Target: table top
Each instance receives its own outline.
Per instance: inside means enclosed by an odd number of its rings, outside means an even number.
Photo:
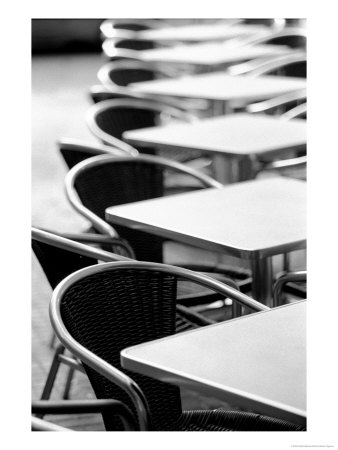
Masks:
[[[277,417],[297,423],[304,424],[306,416],[306,300],[270,310],[227,321],[124,349],[121,353],[121,363],[124,368],[170,383],[176,384],[220,399],[240,407],[254,410],[260,413]]]
[[[306,121],[299,119],[285,121],[276,116],[244,114],[234,114],[223,116],[219,116],[201,120],[197,122],[167,125],[128,131],[123,134],[123,138],[132,144],[138,146],[156,147],[160,146],[171,149],[187,149],[213,153],[218,153],[229,156],[258,155],[274,155],[285,154],[288,150],[305,147],[306,141]]]
[[[223,40],[240,36],[264,35],[272,31],[269,28],[261,25],[234,25],[223,23],[218,24],[194,24],[182,26],[170,27],[141,31],[137,32],[138,38],[146,40],[152,40],[168,42],[175,41],[186,41],[193,42]]]
[[[179,64],[190,64],[200,66],[215,66],[239,62],[265,56],[278,56],[278,55],[293,52],[288,46],[264,45],[244,46],[239,43],[234,44],[230,41],[224,42],[201,43],[186,45],[182,45],[138,51],[138,58],[145,61]]]
[[[279,177],[275,178],[242,182],[218,188],[212,188],[111,207],[106,210],[106,220],[112,223],[123,225],[205,249],[220,252],[247,259],[262,258],[306,247],[306,182],[292,179]]]
[[[177,78],[156,80],[144,82],[132,83],[127,87],[137,92],[149,94],[168,96],[194,98],[200,98],[210,100],[233,101],[244,101],[249,102],[273,97],[297,90],[306,88],[306,81],[302,78],[278,76],[268,76],[253,77],[246,75],[229,76],[224,72],[220,71],[212,73],[184,76]]]

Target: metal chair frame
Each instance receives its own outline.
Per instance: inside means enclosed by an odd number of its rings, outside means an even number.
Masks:
[[[262,101],[255,103],[250,104],[246,106],[246,111],[250,113],[264,113],[279,107],[280,106],[284,106],[290,103],[297,101],[302,101],[306,99],[307,93],[306,89],[298,89],[298,90],[285,94],[281,95]]]
[[[299,59],[307,57],[304,51],[294,51],[289,53],[277,56],[272,56],[256,58],[252,60],[242,63],[231,66],[227,70],[230,75],[250,75],[255,74],[256,69],[258,72],[261,68],[268,67],[271,65],[286,64],[290,64],[294,62],[298,62]]]
[[[276,280],[273,287],[273,307],[277,307],[283,304],[281,296],[284,287],[287,283],[294,282],[300,282],[298,281],[306,282],[307,280],[307,271],[297,271],[293,272],[289,272],[285,273],[276,279]]]
[[[75,139],[63,138],[65,139],[60,139],[57,143],[59,150],[67,165],[69,169],[73,167],[74,164],[71,165],[67,159],[64,153],[70,152],[70,154],[78,152],[79,154],[84,153],[88,154],[88,158],[90,157],[104,154],[112,156],[124,156],[126,155],[134,157],[139,155],[139,152],[131,146],[127,146],[124,142],[120,141],[120,148],[114,147],[107,145],[96,143],[92,143]]]
[[[155,263],[125,261],[127,262],[109,263],[104,265],[94,266],[82,269],[69,276],[60,283],[54,291],[50,305],[50,318],[54,331],[61,342],[67,349],[84,363],[124,390],[130,397],[135,406],[141,432],[151,429],[151,422],[149,408],[147,401],[141,389],[131,378],[102,359],[81,345],[71,336],[63,322],[61,312],[61,304],[63,296],[68,289],[76,282],[84,278],[94,274],[123,269],[136,269],[161,272],[194,282],[217,292],[255,311],[263,311],[271,309],[236,290],[222,283],[207,276],[184,269],[167,265]]]
[[[95,136],[106,144],[119,148],[121,148],[122,141],[105,132],[97,125],[96,120],[97,115],[109,109],[120,108],[130,108],[147,110],[165,114],[172,118],[187,122],[192,122],[199,119],[194,115],[164,103],[142,98],[124,98],[122,99],[105,100],[91,106],[87,112],[86,119],[87,125],[91,131]],[[130,152],[130,147],[128,143],[123,143],[127,148]]]
[[[262,113],[271,111],[280,107],[286,106],[290,103],[299,101],[300,102],[306,100],[306,89],[302,89],[297,91],[286,94],[246,106],[246,111],[250,113]],[[307,160],[307,156],[300,156],[298,157],[275,161],[267,162],[256,161],[256,175],[262,171],[277,171],[281,172],[286,169],[299,168],[306,167]],[[303,116],[306,112],[306,103],[302,103],[294,108],[280,115],[280,120],[289,120]]]
[[[275,59],[263,62],[260,66],[254,68],[250,71],[247,74],[253,77],[257,77],[263,75],[267,75],[274,71],[281,70],[293,64],[300,63],[306,63],[307,59],[305,52],[300,52],[295,54],[285,55]]]
[[[280,30],[274,31],[270,34],[263,36],[256,36],[250,37],[244,41],[245,45],[259,45],[267,43],[272,40],[282,37],[297,37],[306,38],[306,32],[303,28],[297,27],[292,27],[288,26]]]
[[[120,401],[107,399],[97,399],[95,400],[74,400],[60,401],[40,400],[32,402],[32,414],[43,415],[51,414],[55,415],[70,414],[83,414],[108,412],[118,416],[122,421],[125,431],[135,431],[137,428],[135,417],[127,406]],[[32,431],[75,431],[44,420],[38,417],[32,416]]]
[[[124,24],[128,26],[128,24],[138,24],[145,27],[144,29],[151,29],[162,28],[165,26],[169,26],[168,24],[158,20],[150,19],[107,19],[102,22],[100,26],[100,30],[104,38],[114,38],[118,35],[124,35],[120,33],[126,32],[126,36],[134,35],[132,34],[137,34],[137,31],[130,30],[126,28],[125,30],[123,27]],[[118,25],[119,27],[117,28],[113,25]]]

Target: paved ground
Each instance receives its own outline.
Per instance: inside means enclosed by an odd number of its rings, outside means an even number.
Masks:
[[[103,61],[100,55],[91,54],[76,56],[42,56],[33,58],[32,68],[32,225],[62,231],[82,230],[87,224],[69,207],[64,193],[63,180],[66,173],[66,168],[57,150],[56,141],[63,137],[79,138],[95,141],[86,127],[84,117],[86,111],[90,104],[89,98],[87,93],[89,86],[96,83],[96,73]],[[51,291],[39,265],[33,254],[32,261],[32,399],[39,399],[53,353],[49,346],[51,331],[48,316],[48,307]],[[91,415],[83,418],[75,417],[51,418],[59,423],[78,429],[102,430],[102,423],[99,417]],[[213,255],[197,250],[187,250],[184,246],[176,245],[168,249],[167,262],[171,262],[174,255],[182,260],[215,259]],[[182,392],[184,408],[211,408],[221,406],[220,402],[210,399],[206,399],[190,392]],[[94,395],[83,374],[77,374],[72,391],[72,398],[89,398]],[[53,392],[53,398],[61,398],[66,371],[62,370]],[[299,254],[294,267],[304,267],[304,256]]]

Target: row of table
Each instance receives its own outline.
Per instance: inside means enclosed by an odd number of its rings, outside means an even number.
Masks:
[[[227,185],[221,188],[213,188],[108,208],[105,217],[112,224],[122,225],[187,244],[250,261],[253,278],[253,298],[271,306],[272,280],[272,256],[306,248],[306,182],[285,178],[275,178],[252,181],[255,160],[267,157],[286,157],[296,150],[304,150],[306,145],[306,123],[301,120],[284,121],[273,116],[254,116],[247,114],[227,114],[188,124],[175,124],[126,132],[123,137],[133,145],[157,148],[194,150],[215,156],[218,179]],[[306,336],[305,332],[306,302],[297,303],[262,312],[126,349],[121,354],[122,365],[126,368],[163,381],[194,389],[242,407],[302,424],[306,422]],[[204,43],[160,48],[138,52],[140,60],[176,64],[184,64],[216,70],[238,61],[290,52],[288,48],[280,46],[240,46],[240,40],[232,41],[232,37],[265,34],[267,28],[242,25],[227,26],[221,24],[208,27],[198,25],[139,32],[142,39],[189,42],[199,41],[204,34]],[[135,83],[129,86],[134,92],[181,98],[201,98],[211,101],[216,112],[230,113],[236,107],[282,94],[304,89],[306,85],[303,79],[287,77],[268,77],[230,76],[224,72],[220,71],[179,77],[175,79]],[[249,180],[241,183],[228,184],[245,177]]]

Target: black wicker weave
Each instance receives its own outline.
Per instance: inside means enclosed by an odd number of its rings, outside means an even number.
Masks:
[[[102,219],[105,220],[105,209],[110,206],[144,200],[163,196],[164,192],[163,182],[164,178],[163,168],[154,164],[145,164],[141,162],[131,160],[124,162],[116,161],[93,167],[82,172],[76,177],[75,187],[82,203],[89,209]],[[163,240],[158,237],[152,236],[143,232],[117,225],[114,226],[118,233],[130,243],[134,250],[137,259],[146,261],[163,262],[162,248]]]
[[[155,73],[153,69],[139,68],[122,68],[118,69],[114,69],[109,72],[109,77],[113,83],[119,86],[126,86],[131,83],[137,82],[150,81],[155,79]]]
[[[134,50],[139,51],[143,50],[147,50],[155,48],[155,44],[153,41],[137,39],[121,39],[115,42],[115,46],[116,48],[120,48]]]
[[[123,369],[120,364],[120,351],[129,346],[175,334],[175,310],[178,280],[173,274],[152,270],[121,268],[112,271],[108,269],[104,272],[94,273],[74,282],[62,296],[61,305],[62,320],[72,337],[83,346],[132,378],[140,387],[144,393],[149,405],[153,431],[260,431],[264,430],[275,431],[296,431],[304,428],[280,420],[249,413],[219,410],[213,411],[196,411],[182,412],[179,388]],[[136,414],[134,406],[127,393],[90,368],[85,366],[89,379],[98,398],[112,398],[122,401]],[[103,413],[104,422],[107,430],[119,430],[121,426],[117,419]]]

